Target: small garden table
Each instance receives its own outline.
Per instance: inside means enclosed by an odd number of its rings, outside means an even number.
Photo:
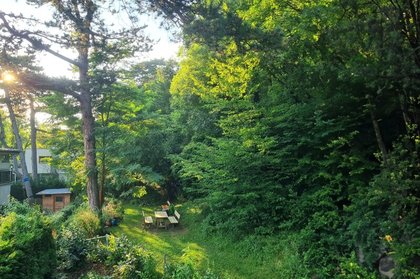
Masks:
[[[167,227],[167,223],[166,220],[168,219],[168,215],[167,212],[163,211],[155,211],[156,226],[158,227],[162,227],[166,228]]]

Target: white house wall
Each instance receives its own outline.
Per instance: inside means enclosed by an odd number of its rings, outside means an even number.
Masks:
[[[0,170],[10,170],[11,163],[7,162],[8,163],[2,162],[0,164]]]
[[[47,164],[43,163],[39,163],[39,158],[42,157],[52,157],[51,152],[47,149],[39,149],[37,150],[38,174],[50,174],[51,172],[51,168],[52,167]],[[30,149],[26,149],[25,152],[25,160],[27,165],[28,171],[28,173],[32,174],[32,150]]]

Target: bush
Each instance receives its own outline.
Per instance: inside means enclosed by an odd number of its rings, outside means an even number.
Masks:
[[[69,271],[74,270],[81,267],[85,264],[89,249],[89,244],[85,237],[84,233],[76,227],[69,228],[63,228],[59,233],[57,237],[57,251],[58,269],[64,271]]]
[[[420,142],[411,143],[411,139],[403,137],[394,146],[393,151],[389,153],[388,163],[372,181],[368,187],[363,187],[353,198],[353,205],[348,209],[353,215],[349,227],[354,239],[360,246],[367,264],[372,269],[376,266],[373,264],[379,260],[379,256],[385,252],[393,257],[396,262],[395,274],[397,278],[420,278],[420,270],[418,262],[420,258],[420,222],[419,213],[420,203],[419,199],[420,193],[420,159],[417,154],[420,149]],[[391,238],[388,242],[384,239],[387,235]]]
[[[6,209],[6,216],[0,218],[0,278],[8,279],[11,278],[45,278],[51,276],[56,265],[56,257],[54,241],[50,224],[46,218],[36,208],[32,208],[27,205],[14,202]]]
[[[81,199],[76,199],[62,209],[50,215],[50,218],[54,229],[59,230],[63,225],[64,227],[66,223],[71,217],[74,213],[81,205]]]
[[[93,237],[99,233],[101,229],[100,220],[97,214],[95,213],[90,209],[86,206],[83,206],[76,210],[76,211],[72,216],[71,215],[69,227],[79,228],[81,233],[86,237],[84,238],[89,238]]]
[[[124,236],[117,238],[110,235],[108,245],[99,244],[100,249],[96,250],[96,255],[91,255],[91,258],[94,258],[99,261],[103,262],[108,266],[113,267],[114,271],[114,277],[125,279],[140,278],[149,279],[158,278],[158,275],[156,271],[156,263],[146,251],[139,246],[137,246],[132,243]]]
[[[26,199],[26,195],[25,193],[23,184],[19,182],[14,182],[13,184],[12,182],[10,193],[11,197],[12,197],[19,201],[23,201]]]
[[[110,199],[104,207],[103,206],[102,212],[105,219],[113,219],[111,218],[118,219],[122,219],[124,214],[124,210],[121,202],[114,199]]]
[[[355,253],[352,253],[350,259],[344,259],[340,265],[340,273],[338,277],[338,278],[343,279],[363,278],[366,279],[376,279],[377,277],[375,273],[369,271],[363,267],[358,264],[356,258]]]
[[[11,202],[5,206],[3,210],[5,215],[12,213],[15,213],[19,215],[28,215],[36,211],[36,212],[40,213],[40,212],[39,208],[33,207],[30,206],[26,201],[24,202],[19,202],[12,198]]]

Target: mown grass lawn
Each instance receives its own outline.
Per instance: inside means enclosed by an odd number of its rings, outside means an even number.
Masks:
[[[181,223],[177,228],[163,229],[144,229],[142,225],[143,220],[142,211],[147,215],[153,216],[153,212],[160,207],[144,207],[133,205],[126,205],[124,219],[122,223],[117,227],[111,228],[110,232],[118,236],[124,234],[132,241],[142,246],[153,254],[158,263],[158,269],[162,271],[165,256],[168,262],[189,262],[199,269],[203,271],[210,268],[227,278],[237,279],[238,278],[274,278],[276,259],[270,258],[265,260],[248,253],[246,254],[234,243],[227,238],[215,237],[205,237],[201,231],[197,216],[198,212],[194,207],[186,205],[176,207],[181,214]]]

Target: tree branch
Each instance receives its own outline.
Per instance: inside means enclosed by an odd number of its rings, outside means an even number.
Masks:
[[[42,42],[42,40],[29,36],[29,33],[24,31],[19,31],[12,27],[7,20],[5,16],[6,15],[4,12],[0,12],[0,18],[3,22],[3,26],[7,29],[10,34],[19,38],[23,39],[27,41],[31,44],[34,49],[38,50],[45,51],[75,66],[80,67],[80,63],[77,61],[69,58],[53,50],[47,45]]]
[[[43,75],[27,72],[22,72],[17,74],[17,78],[21,84],[16,87],[21,87],[28,88],[41,91],[56,91],[66,95],[70,95],[80,101],[80,94],[77,93],[79,87],[78,83],[72,80],[67,79],[63,78],[51,78]],[[0,83],[0,88],[10,88],[15,87],[12,85],[8,85]]]

